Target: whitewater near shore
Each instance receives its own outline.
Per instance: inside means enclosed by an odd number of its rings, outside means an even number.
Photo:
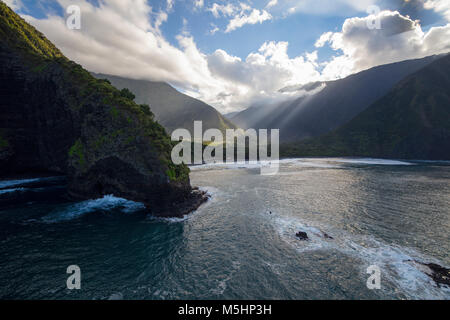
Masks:
[[[191,182],[207,192],[212,198],[194,213],[183,218],[158,218],[150,216],[142,204],[109,195],[99,199],[71,203],[63,197],[63,190],[55,185],[28,189],[27,183],[37,184],[36,180],[2,181],[0,198],[20,193],[25,197],[38,194],[31,201],[1,205],[0,226],[2,231],[0,256],[7,257],[0,262],[1,276],[10,275],[0,291],[1,298],[110,299],[420,299],[450,299],[449,287],[436,284],[424,265],[432,263],[449,268],[450,262],[449,251],[450,163],[369,159],[307,158],[281,160],[279,174],[272,176],[260,176],[258,167],[244,164],[195,166],[191,168]],[[65,288],[65,268],[72,263],[79,264],[85,278],[84,290],[71,292]],[[367,288],[367,268],[374,265],[381,269],[381,288],[373,291]],[[299,232],[307,233],[309,241],[302,241],[295,235]]]

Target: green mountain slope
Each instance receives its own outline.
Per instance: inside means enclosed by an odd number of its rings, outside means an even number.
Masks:
[[[450,55],[447,55],[406,78],[385,96],[376,102],[345,125],[331,133],[317,138],[294,144],[284,146],[284,155],[313,156],[359,156],[410,159],[450,160]]]
[[[374,67],[335,81],[328,81],[324,83],[310,83],[302,88],[316,90],[321,85],[326,85],[321,91],[295,99],[273,104],[256,105],[245,110],[236,115],[231,119],[235,124],[244,128],[280,128],[280,141],[285,142],[293,142],[309,138],[318,137],[337,129],[348,122],[378,100],[384,96],[403,79],[438,59],[441,56],[430,56],[422,59],[408,60]],[[282,90],[292,90],[297,88],[284,88]]]
[[[79,65],[69,60],[42,34],[27,23],[0,1],[0,97],[0,176],[16,174],[30,174],[48,171],[67,174],[69,182],[69,195],[78,198],[93,198],[108,194],[143,202],[158,215],[180,215],[194,202],[198,203],[200,197],[192,195],[187,166],[175,166],[170,159],[172,144],[163,127],[153,120],[152,116],[123,93],[105,81],[96,79]]]
[[[204,130],[212,128],[217,128],[223,132],[227,129],[234,129],[235,125],[223,116],[215,109],[201,101],[179,92],[168,84],[163,82],[155,82],[144,80],[136,80],[101,74],[93,74],[100,79],[108,79],[115,86],[120,89],[127,88],[136,95],[136,102],[144,104],[149,104],[156,118],[166,129],[170,133],[179,128],[188,129],[193,135],[193,125],[194,121],[202,121]]]

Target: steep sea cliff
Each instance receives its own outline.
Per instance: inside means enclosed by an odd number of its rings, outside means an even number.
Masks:
[[[84,199],[96,198],[111,194],[131,200],[142,202],[156,215],[167,216],[181,216],[196,208],[207,199],[202,192],[190,188],[189,169],[183,165],[174,165],[170,158],[172,143],[164,128],[155,121],[147,106],[138,105],[123,92],[112,86],[109,81],[96,79],[80,66],[69,60],[42,34],[27,23],[4,4],[0,2],[0,113],[0,176],[26,175],[30,176],[49,172],[66,175],[68,179],[68,195],[73,198]]]

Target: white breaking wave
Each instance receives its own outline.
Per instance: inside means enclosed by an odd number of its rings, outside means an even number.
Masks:
[[[283,240],[289,243],[294,245],[299,252],[304,252],[322,249],[328,249],[332,248],[336,244],[333,244],[331,239],[329,240],[324,239],[323,231],[313,226],[310,226],[299,221],[298,219],[292,218],[281,217],[275,213],[270,216],[277,231]],[[296,234],[298,231],[306,232],[310,240],[311,241],[301,241],[297,239]],[[329,232],[324,230],[324,232]]]
[[[111,294],[109,298],[107,299],[110,300],[122,300],[124,299],[124,295],[120,292],[116,293]]]
[[[116,197],[112,195],[107,195],[102,198],[93,200],[89,200],[69,205],[63,209],[59,209],[42,218],[43,222],[52,223],[66,221],[76,219],[86,214],[98,211],[108,211],[114,209],[120,209],[121,212],[126,213],[133,213],[141,210],[145,210],[145,205],[142,203],[132,201]]]
[[[305,161],[301,159],[296,159],[296,161],[292,161],[292,164],[296,166],[308,167],[319,168],[324,168],[337,169],[342,167],[336,164],[330,164],[326,162],[318,160],[316,161]]]
[[[275,215],[269,216],[281,238],[292,246],[300,253],[318,250],[336,250],[344,254],[355,257],[363,261],[361,268],[362,277],[366,276],[366,268],[371,265],[376,265],[381,269],[382,277],[402,290],[402,292],[408,299],[450,299],[450,288],[443,287],[438,288],[434,281],[420,269],[420,265],[409,262],[408,261],[418,261],[426,263],[435,263],[443,266],[441,262],[433,258],[427,257],[412,249],[393,245],[386,244],[369,236],[360,236],[350,235],[340,230],[328,230],[324,227],[317,228],[301,222],[299,219],[291,217],[282,217]],[[298,231],[307,232],[310,241],[301,241],[295,236]],[[328,239],[324,237],[324,232],[328,233],[335,239]],[[263,215],[267,218],[267,213]]]
[[[6,180],[0,181],[0,188],[13,187],[17,185],[25,184],[29,183],[36,182],[43,180],[45,178],[33,178],[35,179],[30,179],[12,180]]]
[[[208,203],[209,203],[214,200],[217,200],[218,197],[224,194],[222,191],[215,187],[209,186],[201,186],[203,187],[199,187],[199,190],[206,192],[209,197],[209,199]]]
[[[24,191],[28,189],[22,188],[13,188],[15,189],[10,189],[0,190],[0,195],[3,194],[11,193],[20,191]]]
[[[54,177],[46,177],[38,178],[26,179],[10,180],[6,180],[0,181],[0,188],[14,187],[15,186],[25,184],[42,181],[50,181],[61,178],[60,176],[56,176]]]
[[[209,169],[250,169],[254,168],[256,169],[261,167],[261,163],[235,162],[225,163],[222,162],[218,163],[212,163],[199,165],[189,166],[190,170],[193,171]]]
[[[237,261],[232,261],[231,272],[230,270],[229,275],[225,276],[224,278],[220,280],[218,278],[217,282],[217,286],[215,288],[211,289],[210,290],[211,293],[215,295],[223,295],[223,294],[227,288],[227,285],[230,280],[232,280],[235,273],[240,270],[241,265],[240,261],[235,260]]]
[[[152,216],[148,216],[147,220],[150,221],[164,222],[172,224],[173,223],[180,223],[185,221],[189,219],[196,212],[192,212],[192,213],[188,215],[184,215],[183,217],[168,217],[170,218]]]
[[[193,165],[189,167],[191,171],[221,169],[259,169],[262,167],[266,167],[277,163],[277,161],[279,165],[285,164],[296,163],[303,160],[302,159],[291,158],[287,159],[284,159],[276,161],[261,161],[247,162],[249,161],[243,162],[224,162],[210,163],[199,165]]]
[[[345,163],[357,164],[378,165],[403,166],[416,165],[413,163],[395,160],[382,159],[368,158],[362,158],[360,159],[328,159],[331,161]]]
[[[363,274],[369,265],[376,265],[380,267],[381,271],[381,276],[393,283],[398,287],[402,289],[403,293],[410,299],[450,299],[450,288],[443,287],[438,288],[433,279],[427,275],[421,269],[419,265],[408,262],[412,260],[429,263],[432,262],[442,265],[442,263],[432,258],[424,256],[413,249],[386,244],[374,239],[368,238],[367,241],[369,246],[359,244],[347,239],[347,245],[353,249],[353,253],[364,261]]]
[[[288,159],[283,159],[278,161],[279,165],[285,165],[289,164],[297,166],[320,168],[343,168],[338,164],[340,163],[374,165],[401,166],[406,166],[415,165],[415,163],[406,162],[404,161],[384,159],[366,158],[356,158],[352,159],[338,158],[290,158]],[[258,169],[271,163],[267,161],[261,162],[232,162],[228,163],[220,162],[189,166],[191,171],[206,170],[235,169]]]

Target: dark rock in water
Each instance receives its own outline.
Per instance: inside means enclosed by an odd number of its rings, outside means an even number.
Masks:
[[[438,287],[440,287],[440,285],[450,286],[450,269],[448,269],[437,264],[433,263],[425,263],[415,260],[408,260],[405,262],[408,262],[417,265],[419,270],[420,270],[426,274],[434,280]]]
[[[145,204],[152,213],[167,216],[179,216],[195,209],[208,198],[200,192],[192,190],[189,179],[189,169],[184,165],[175,165],[171,160],[172,142],[162,126],[156,122],[148,107],[136,104],[131,93],[124,90],[120,91],[104,80],[98,80],[80,66],[66,58],[56,47],[39,32],[0,1],[0,97],[0,177],[12,174],[32,175],[38,172],[51,172],[68,176],[68,194],[75,199],[91,199],[110,194]]]
[[[153,215],[159,217],[177,217],[181,218],[186,215],[196,210],[203,204],[209,200],[210,196],[204,191],[197,190],[193,190],[192,193],[181,202],[175,203],[171,205],[163,206],[151,211]]]
[[[327,239],[333,240],[334,238],[326,233],[323,233],[323,236]]]
[[[305,232],[297,232],[296,235],[300,240],[307,240],[309,239],[307,233]]]
[[[430,268],[433,272],[432,276],[433,280],[437,283],[437,285],[443,284],[444,285],[450,286],[450,269],[445,268],[439,265],[432,263],[426,264],[426,266]]]

